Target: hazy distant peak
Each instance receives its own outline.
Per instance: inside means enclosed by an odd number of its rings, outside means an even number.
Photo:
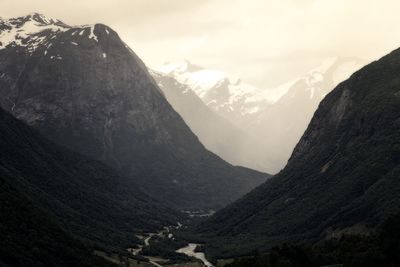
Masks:
[[[156,69],[160,72],[167,74],[172,74],[174,73],[178,74],[186,72],[194,72],[199,71],[204,69],[204,68],[198,65],[192,64],[189,60],[185,59],[184,61],[180,62],[166,62],[162,65],[157,68]]]
[[[323,60],[320,65],[308,72],[311,73],[318,72],[323,73],[327,72],[339,59],[340,58],[336,56],[334,57],[329,57]]]
[[[308,92],[310,98],[317,98],[321,100],[325,95],[337,85],[348,78],[355,71],[365,65],[367,61],[359,58],[334,56],[322,60],[321,64],[307,72],[305,75],[301,76],[274,88],[270,88],[262,93],[270,96],[274,103],[278,101],[284,96],[289,94],[293,96],[294,93],[300,89],[299,84],[300,83],[304,84],[301,88],[302,91]]]

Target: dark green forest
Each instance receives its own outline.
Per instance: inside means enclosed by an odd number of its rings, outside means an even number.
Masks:
[[[116,249],[125,250],[128,246],[140,241],[135,238],[135,233],[146,231],[154,231],[165,225],[174,224],[181,216],[178,212],[166,207],[140,190],[132,181],[121,176],[113,169],[102,163],[61,148],[40,135],[35,130],[14,118],[9,114],[0,109],[0,176],[17,189],[30,197],[33,203],[57,219],[58,223],[69,232],[88,243],[112,250]]]
[[[367,235],[346,235],[328,240],[323,241],[313,246],[301,245],[295,245],[286,243],[280,246],[273,247],[268,253],[260,253],[255,251],[253,256],[245,257],[236,260],[225,267],[316,267],[330,265],[335,265],[347,267],[376,267],[380,266],[391,267],[396,267],[400,266],[400,213],[388,219],[378,231]]]
[[[33,205],[29,198],[22,194],[0,177],[0,234],[1,238],[0,243],[0,266],[5,267],[9,266],[18,267],[50,267],[54,266],[63,267],[71,266],[94,267],[109,267],[113,265],[93,255],[92,251],[70,235],[63,231],[51,217],[43,211]]]

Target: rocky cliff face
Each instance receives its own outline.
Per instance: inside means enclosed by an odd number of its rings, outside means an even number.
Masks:
[[[264,180],[266,175],[248,170],[233,167],[205,149],[179,116],[171,107],[154,81],[150,76],[144,64],[113,30],[102,24],[74,27],[68,26],[61,22],[36,14],[9,20],[2,20],[0,38],[2,45],[0,52],[0,90],[3,96],[0,105],[20,119],[26,122],[57,143],[96,159],[101,160],[127,174],[149,193],[180,208],[214,208],[219,207],[237,198]]]
[[[198,228],[199,232],[215,242],[209,246],[215,249],[213,253],[222,254],[222,243],[232,248],[232,253],[241,253],[257,248],[267,248],[287,240],[292,241],[313,242],[354,228],[375,228],[389,215],[400,208],[400,198],[398,193],[400,189],[400,135],[399,129],[400,113],[399,81],[400,65],[400,50],[396,50],[378,61],[368,65],[337,86],[321,103],[306,131],[297,145],[285,169],[268,181],[232,205],[222,210]]]

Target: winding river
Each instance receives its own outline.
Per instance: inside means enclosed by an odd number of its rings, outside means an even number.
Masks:
[[[202,252],[195,252],[196,248],[197,248],[198,244],[193,243],[189,243],[188,246],[176,250],[177,253],[181,253],[186,255],[190,257],[193,257],[202,261],[205,266],[209,267],[213,267],[214,265],[211,264],[206,258],[204,253]]]
[[[138,238],[142,240],[144,244],[140,245],[136,248],[129,248],[128,251],[135,255],[140,255],[144,247],[148,247],[152,238],[156,236],[170,238],[174,237],[170,232],[170,227],[163,227],[165,228],[157,233],[146,233],[141,235],[137,235]],[[200,244],[190,243],[185,247],[181,248],[175,251],[178,253],[184,254],[190,257],[196,258],[202,262],[204,266],[209,267],[214,267],[214,265],[209,262],[206,258],[204,253],[195,251],[198,245]],[[158,262],[164,259],[145,256],[142,256],[148,259],[150,264],[157,267],[163,267]],[[179,225],[174,228],[179,229],[183,225],[180,223],[177,224]]]

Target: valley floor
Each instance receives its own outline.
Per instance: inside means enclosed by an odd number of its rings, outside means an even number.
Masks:
[[[221,267],[230,262],[230,261],[223,260],[219,261],[217,265],[214,265],[207,260],[206,255],[202,252],[196,251],[201,244],[189,243],[187,245],[173,251],[178,254],[182,254],[187,256],[187,262],[180,261],[174,263],[174,259],[160,256],[150,255],[145,251],[152,248],[150,247],[156,242],[155,239],[167,241],[171,240],[175,241],[175,238],[171,230],[177,230],[184,226],[180,223],[177,224],[179,225],[166,227],[155,233],[146,233],[135,235],[143,243],[133,248],[128,248],[127,251],[131,254],[133,258],[125,257],[115,253],[108,253],[101,251],[95,251],[95,254],[109,261],[121,266],[136,267],[148,267],[152,266],[161,267],[167,267],[171,266],[178,267],[206,267],[221,266]],[[212,212],[207,212],[205,213],[196,213],[190,218],[199,217],[207,217],[214,213]]]

